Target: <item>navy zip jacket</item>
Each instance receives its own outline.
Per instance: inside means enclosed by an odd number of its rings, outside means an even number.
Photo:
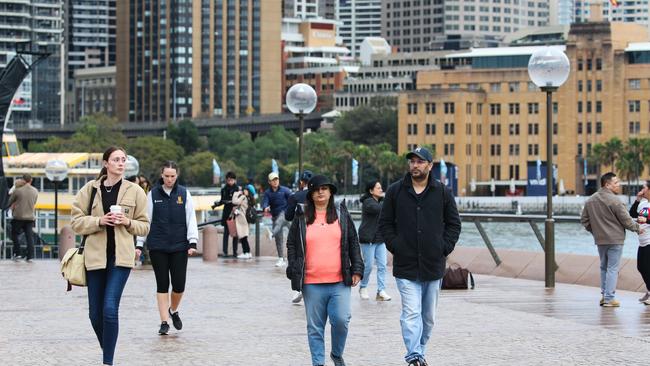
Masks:
[[[288,204],[288,200],[291,195],[291,191],[286,187],[280,185],[275,193],[270,187],[265,191],[262,206],[263,211],[266,207],[270,207],[272,217],[275,217],[283,213],[287,210]]]
[[[147,237],[147,246],[149,250],[171,253],[186,250],[190,248],[190,244],[187,238],[186,208],[185,207],[187,199],[186,188],[176,183],[168,196],[161,186],[163,185],[158,185],[151,190],[151,197],[153,204],[153,213],[151,219],[151,224],[149,233]]]
[[[445,273],[446,257],[453,251],[461,231],[461,223],[452,191],[429,174],[428,184],[423,192],[418,195],[414,192],[410,172],[402,179],[390,185],[386,193],[379,221],[379,230],[385,240],[387,249],[393,254],[393,275],[398,278],[423,281],[431,281],[441,279]]]
[[[294,193],[289,197],[287,209],[285,213],[285,219],[288,221],[292,221],[294,218],[298,204],[305,204],[308,191],[309,190],[305,189]]]

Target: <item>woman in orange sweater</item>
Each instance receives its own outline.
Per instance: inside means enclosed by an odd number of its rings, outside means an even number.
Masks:
[[[331,325],[332,345],[330,357],[336,366],[344,366],[343,353],[345,346],[351,314],[350,303],[350,287],[358,284],[363,275],[364,267],[356,230],[352,220],[344,204],[335,206],[334,197],[337,189],[325,176],[315,176],[309,181],[307,198],[304,210],[299,207],[292,223],[287,242],[288,258],[287,276],[291,281],[293,291],[302,291],[305,305],[309,346],[313,365],[325,365],[325,357],[324,330],[328,317]]]

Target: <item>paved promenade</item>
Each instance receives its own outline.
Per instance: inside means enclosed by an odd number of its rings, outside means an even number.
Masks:
[[[442,292],[437,324],[428,348],[428,360],[433,365],[648,365],[650,354],[650,308],[637,303],[638,293],[619,292],[622,308],[606,309],[598,306],[599,292],[596,288],[559,284],[555,290],[545,290],[542,282],[477,275],[477,289],[473,291]],[[273,257],[250,261],[223,260],[207,264],[198,259],[190,260],[185,302],[180,310],[185,327],[179,332],[172,330],[167,338],[156,335],[159,323],[155,304],[153,271],[133,270],[122,300],[120,332],[115,359],[115,365],[250,365],[291,366],[310,365],[303,306],[290,305],[291,292],[283,270],[275,268]],[[0,365],[101,365],[101,353],[87,317],[86,289],[75,288],[67,294],[56,261],[35,261],[31,263],[0,262]],[[404,350],[399,327],[399,298],[393,277],[388,277],[388,291],[394,298],[391,302],[361,301],[355,287],[352,299],[352,318],[345,356],[348,366],[388,365],[405,365],[402,360]],[[373,278],[370,288],[371,293],[375,290]]]

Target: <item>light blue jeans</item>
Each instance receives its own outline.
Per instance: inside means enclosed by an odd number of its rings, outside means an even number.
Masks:
[[[349,322],[351,318],[350,293],[351,293],[350,287],[345,286],[343,282],[331,284],[305,284],[302,290],[306,313],[308,340],[313,365],[325,365],[325,349],[324,332],[327,319],[329,318],[331,329],[331,341],[332,347],[331,354],[338,357],[342,357],[346,342]]]
[[[439,294],[440,292],[441,280],[429,281],[413,281],[400,278],[396,278],[397,287],[401,296],[402,309],[400,319],[403,339],[407,350],[405,357],[407,363],[417,359],[424,359],[426,345],[430,337],[434,324]]]
[[[609,302],[615,298],[615,292],[619,271],[620,260],[622,255],[623,248],[623,244],[615,244],[611,245],[597,245],[600,259],[601,294],[603,294],[605,302]]]
[[[364,271],[363,278],[360,284],[360,288],[367,288],[372,271],[373,263],[376,263],[377,267],[377,293],[385,289],[385,282],[384,282],[386,270],[387,255],[387,251],[384,243],[371,243],[369,244],[361,244],[361,249],[364,262]]]

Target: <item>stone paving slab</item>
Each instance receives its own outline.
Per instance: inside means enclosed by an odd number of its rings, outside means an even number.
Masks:
[[[619,292],[623,307],[616,309],[598,308],[598,289],[560,283],[555,290],[544,289],[542,282],[477,275],[477,290],[442,292],[437,323],[427,351],[431,365],[601,365],[605,364],[646,365],[650,349],[650,308],[637,303],[637,293]],[[198,259],[190,259],[185,299],[180,310],[185,328],[180,332],[172,330],[167,338],[156,335],[159,323],[155,301],[155,282],[152,270],[134,270],[125,289],[120,311],[120,331],[115,360],[115,365],[310,365],[303,307],[290,304],[292,294],[282,269],[273,267],[274,257],[249,261],[221,260],[215,263],[205,263]],[[35,261],[31,263],[0,262],[0,365],[101,365],[101,353],[88,319],[86,289],[76,288],[67,294],[56,261]],[[394,297],[391,302],[360,301],[355,287],[352,299],[352,318],[345,356],[348,365],[404,365],[402,359],[404,351],[399,325],[400,302],[393,277],[388,277],[386,290]],[[375,280],[371,278],[370,291],[375,290]]]

